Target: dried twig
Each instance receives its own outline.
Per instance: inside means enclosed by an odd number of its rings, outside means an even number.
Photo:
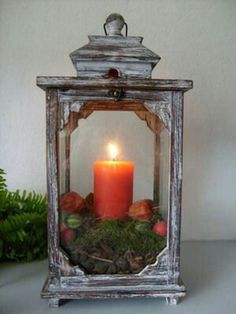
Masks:
[[[113,263],[113,261],[109,259],[102,258],[95,255],[91,255],[86,252],[82,250],[80,250],[79,253],[87,256],[95,260],[103,261],[104,262],[109,263]]]

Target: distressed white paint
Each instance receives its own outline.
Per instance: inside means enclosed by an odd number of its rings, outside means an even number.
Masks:
[[[144,36],[143,44],[162,57],[154,72],[154,78],[165,78],[194,79],[194,89],[185,95],[184,160],[183,209],[183,238],[188,239],[235,239],[236,209],[236,142],[235,104],[236,94],[235,88],[236,74],[236,39],[235,35],[236,23],[235,15],[236,4],[234,0],[222,1],[168,0],[164,1],[148,0],[122,0],[118,1],[102,0],[78,1],[68,0],[33,1],[29,0],[1,0],[0,19],[0,72],[0,102],[1,106],[0,125],[0,143],[1,147],[0,166],[6,169],[10,189],[22,188],[33,189],[40,192],[46,192],[45,165],[45,93],[35,86],[35,76],[40,75],[74,75],[75,71],[68,54],[87,43],[87,34],[103,34],[102,24],[111,12],[122,13],[129,26],[129,35]],[[136,151],[145,159],[144,151]]]

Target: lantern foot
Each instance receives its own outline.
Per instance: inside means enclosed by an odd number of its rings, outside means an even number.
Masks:
[[[171,296],[173,297],[166,297],[166,303],[172,305],[177,305],[179,301],[179,297],[175,296]]]
[[[50,298],[49,301],[49,307],[51,308],[55,308],[59,307],[60,303],[60,299],[58,298]]]

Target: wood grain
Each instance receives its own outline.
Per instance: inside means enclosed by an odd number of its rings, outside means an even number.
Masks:
[[[76,77],[52,77],[38,76],[36,82],[38,84],[36,85],[45,90],[48,88],[55,88],[60,89],[65,91],[69,89],[74,89],[72,90],[88,88],[94,88],[98,90],[105,88],[125,88],[143,90],[153,90],[157,91],[161,90],[166,91],[177,91],[179,90],[186,91],[193,88],[193,82],[190,80],[183,80],[149,79],[124,79],[120,78],[116,79],[92,79],[94,78],[79,79]]]
[[[64,100],[60,103],[59,91],[49,88],[47,95],[47,121],[48,128],[47,135],[49,148],[48,153],[49,226],[50,258],[49,278],[42,292],[42,297],[55,299],[80,298],[96,298],[148,296],[159,297],[167,297],[168,303],[175,303],[175,298],[185,295],[185,289],[180,280],[180,234],[182,166],[183,91],[168,91],[168,98],[164,91],[157,91],[157,101],[152,103],[151,107],[145,106],[143,100],[127,101],[125,95],[121,102],[108,101],[105,96],[102,100],[85,102],[77,108],[74,102],[69,103],[69,117],[66,126],[71,132],[77,124],[77,119],[85,118],[94,111],[99,110],[101,105],[103,110],[118,110],[123,107],[135,112],[140,118],[145,120],[154,134],[159,134],[164,125],[160,120],[163,115],[163,110],[169,110],[168,118],[164,119],[169,128],[171,139],[170,177],[169,226],[167,248],[157,258],[155,263],[147,266],[137,275],[85,275],[78,266],[72,266],[66,254],[60,249],[58,238],[58,215],[57,211],[58,195],[57,142],[57,125],[59,131],[58,116],[62,112],[57,109],[62,105],[67,105]],[[154,174],[155,189],[158,185],[158,157],[157,155],[156,166]],[[90,91],[95,97],[97,93],[97,88]],[[158,154],[156,146],[155,153]],[[140,90],[140,95],[144,92]]]
[[[49,258],[48,256],[49,264],[49,276],[54,278],[58,280],[60,271],[58,266],[59,264],[58,251],[59,239],[58,228],[59,224],[58,217],[58,197],[59,193],[58,188],[59,184],[58,167],[58,141],[57,130],[58,102],[58,98],[57,91],[53,89],[47,90],[46,99],[46,126],[47,148],[47,179],[48,201],[48,242]]]

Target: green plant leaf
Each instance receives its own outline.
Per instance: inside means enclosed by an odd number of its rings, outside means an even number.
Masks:
[[[47,204],[46,197],[34,192],[21,191],[17,190],[13,192],[7,190],[6,181],[4,177],[5,173],[3,169],[0,169],[0,247],[0,261],[10,260],[23,261],[31,261],[35,259],[42,258],[47,256],[47,224],[46,220],[47,214]]]

